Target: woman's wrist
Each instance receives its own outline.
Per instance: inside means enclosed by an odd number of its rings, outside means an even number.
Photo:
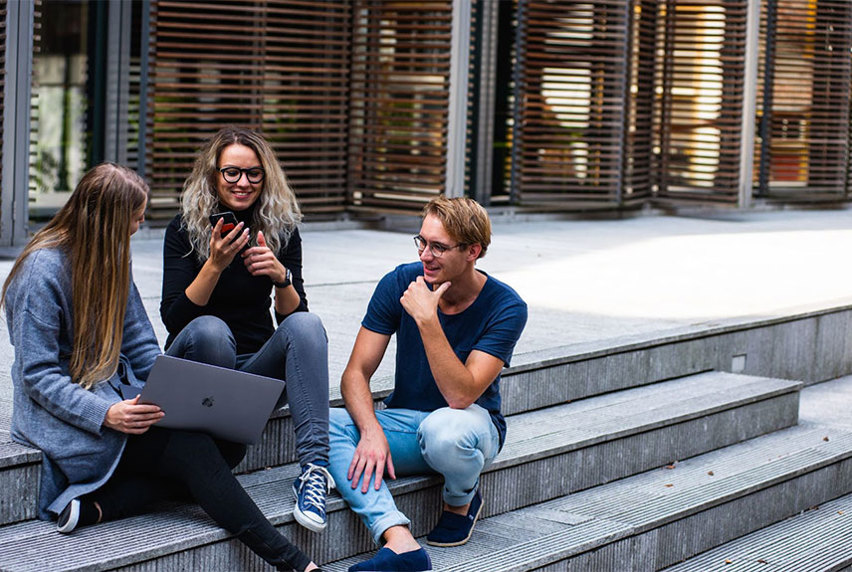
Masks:
[[[277,281],[273,280],[273,285],[277,288],[287,288],[292,284],[291,279],[291,273],[289,269],[285,267],[285,276],[283,281]]]

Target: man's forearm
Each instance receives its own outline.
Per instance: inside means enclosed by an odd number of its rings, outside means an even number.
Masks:
[[[440,392],[451,408],[463,409],[474,403],[482,393],[483,389],[476,386],[474,376],[458,358],[449,343],[437,319],[418,325],[430,369]]]
[[[346,409],[362,435],[376,430],[382,431],[375,414],[372,395],[369,386],[369,381],[362,375],[345,371],[341,381],[341,391]]]

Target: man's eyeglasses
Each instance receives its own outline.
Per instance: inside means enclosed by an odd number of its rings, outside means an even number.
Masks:
[[[457,243],[456,245],[450,246],[434,242],[429,244],[421,235],[415,235],[413,239],[418,251],[418,254],[421,254],[428,248],[431,254],[435,258],[441,258],[446,251],[456,248],[468,246],[463,243]]]
[[[245,174],[248,182],[254,184],[260,183],[264,179],[265,173],[263,169],[259,167],[256,167],[247,169],[235,167],[226,167],[219,169],[219,171],[226,182],[233,184],[239,181],[243,173]]]

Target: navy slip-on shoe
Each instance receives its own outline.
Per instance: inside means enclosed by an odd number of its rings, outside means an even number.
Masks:
[[[426,550],[422,548],[418,550],[398,554],[387,548],[381,548],[372,559],[354,565],[349,568],[349,572],[391,572],[395,571],[404,572],[415,572],[428,571],[432,570],[431,560]]]
[[[483,500],[478,489],[472,500],[466,516],[462,516],[448,511],[444,511],[437,525],[427,536],[427,543],[432,546],[445,547],[459,546],[465,544],[470,538],[477,520],[482,510]]]

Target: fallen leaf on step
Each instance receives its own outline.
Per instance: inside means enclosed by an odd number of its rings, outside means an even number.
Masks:
[[[827,442],[829,441],[829,437],[827,436],[826,435],[823,439],[823,441]]]
[[[663,485],[668,488],[670,488],[674,486],[674,485],[670,483],[668,484]]]
[[[670,470],[675,468],[677,461],[674,461],[670,464],[665,466],[665,468]]]
[[[843,515],[845,513],[842,511],[837,511],[839,515]]]
[[[728,559],[726,559],[725,562],[725,564],[732,564],[733,562],[732,560]]]
[[[708,471],[707,475],[708,474],[710,476],[714,476],[714,472],[712,471]]]
[[[762,559],[758,559],[757,562],[763,564],[768,564],[768,562],[766,560]]]

